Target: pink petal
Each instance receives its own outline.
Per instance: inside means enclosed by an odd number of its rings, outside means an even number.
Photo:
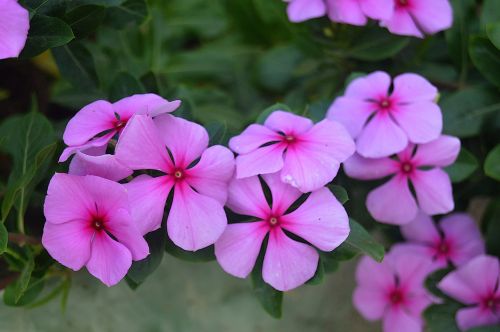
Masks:
[[[483,255],[475,257],[470,261],[456,270],[450,273],[438,284],[438,288],[448,295],[465,304],[471,305],[480,302],[482,298],[494,292],[499,278],[499,263],[497,258],[490,256]]]
[[[274,288],[281,291],[287,291],[297,287],[303,284],[314,276],[318,265],[319,255],[315,249],[308,245],[293,240],[287,237],[278,226],[271,230],[263,265],[263,280]]]
[[[388,113],[384,113],[378,112],[366,126],[357,139],[357,152],[364,157],[369,158],[375,158],[386,157],[401,151],[408,145],[408,139],[406,133],[392,120]]]
[[[147,175],[140,175],[129,183],[124,185],[128,192],[131,208],[132,217],[142,235],[160,228],[164,213],[167,197],[174,183],[166,177],[161,177],[153,178]]]
[[[353,156],[348,159],[344,162],[344,170],[348,176],[354,178],[364,180],[370,180],[382,178],[395,173],[399,171],[399,164],[394,160],[389,158],[371,159],[362,157],[358,154],[354,154]]]
[[[87,264],[86,265],[89,272],[100,280],[109,287],[114,285],[124,278],[132,262],[131,252],[123,245],[115,241],[104,232],[100,232],[96,232],[92,243],[91,256]]]
[[[114,127],[116,120],[113,107],[109,102],[102,100],[98,100],[82,108],[67,124],[63,137],[65,144],[72,146],[73,145],[82,145],[98,134],[108,130],[114,130]]]
[[[431,261],[431,264],[429,268],[430,271],[434,271],[448,267],[448,262],[445,257],[444,260],[442,256],[435,259],[436,252],[435,248],[428,245],[417,242],[404,242],[402,243],[397,243],[391,247],[391,251],[402,251],[408,254],[425,258]]]
[[[419,145],[413,160],[418,166],[430,166],[445,167],[454,163],[460,151],[460,140],[455,137],[445,135],[441,135],[438,139],[428,143]]]
[[[229,194],[228,196],[227,207],[238,214],[249,216],[254,216],[263,219],[269,217],[271,210],[263,193],[263,190],[258,177],[255,176],[243,179],[233,179],[228,188]]]
[[[424,291],[424,282],[426,278],[432,270],[431,260],[427,257],[419,255],[416,255],[405,247],[400,246],[395,250],[393,250],[389,253],[391,264],[398,277],[398,283],[401,288],[410,291],[420,290]]]
[[[161,114],[173,112],[180,106],[181,102],[180,100],[171,101],[171,102],[155,94],[147,93],[149,94],[136,94],[122,99],[112,104],[116,113],[120,115],[121,120],[127,121],[129,119],[135,114],[147,115],[154,117]]]
[[[178,183],[174,188],[174,196],[167,222],[167,229],[170,239],[178,246],[185,250],[195,251],[206,247],[216,242],[223,232],[227,224],[226,216],[222,205],[214,199],[197,193],[186,183]]]
[[[461,331],[468,331],[475,327],[482,327],[495,325],[500,323],[500,317],[492,311],[483,309],[479,307],[472,307],[470,308],[464,308],[457,311],[456,318],[457,323]]]
[[[70,146],[64,149],[58,161],[61,162],[65,162],[70,156],[79,151],[87,151],[91,149],[100,149],[105,152],[108,143],[115,134],[115,130],[109,133],[100,137],[95,138],[83,144],[74,146]]]
[[[394,10],[394,5],[393,0],[360,0],[359,2],[364,14],[370,18],[377,20],[389,19],[392,15]]]
[[[293,187],[288,185],[282,181],[278,173],[271,174],[265,175],[264,174],[263,178],[270,189],[272,198],[272,210],[273,214],[279,216],[284,214],[287,210],[302,194],[302,193]]]
[[[415,36],[413,37],[423,38],[423,35],[413,20],[410,14],[407,10],[403,9],[396,8],[393,15],[390,19],[381,21],[381,26],[386,26],[390,32],[395,34],[402,35]]]
[[[348,216],[344,208],[327,188],[321,188],[311,194],[303,204],[298,209],[287,215],[281,216],[281,226],[285,229],[299,236],[321,250],[326,251],[332,251],[347,239],[350,231]]]
[[[186,181],[199,193],[213,198],[220,202],[223,206],[227,200],[229,182],[232,178],[234,173],[234,156],[232,152],[223,146],[213,146],[204,151],[199,162],[193,168],[186,170]]]
[[[385,293],[394,287],[396,281],[395,276],[392,270],[389,265],[385,260],[381,263],[376,262],[371,257],[364,256],[360,261],[356,269],[355,275],[358,286],[368,289],[374,290],[379,290]]]
[[[127,211],[130,211],[129,201],[127,191],[123,185],[119,183],[95,176],[89,175],[84,177],[83,177],[87,191],[87,195],[91,198],[94,203],[93,210],[97,210],[99,214],[110,215],[119,209],[123,209]]]
[[[128,123],[119,138],[115,151],[116,158],[125,165],[135,170],[146,169],[152,169],[166,172],[171,164],[169,156],[158,130],[153,121],[149,116],[143,115],[135,115]]]
[[[236,157],[236,178],[240,179],[261,174],[275,173],[283,168],[283,153],[286,147],[284,144],[279,143],[259,148],[258,149],[247,154],[243,154]]]
[[[109,155],[109,154],[98,156],[87,155],[87,154],[78,151],[70,164],[68,173],[70,174],[83,176],[84,175],[94,175],[114,181],[119,181],[132,175],[133,171],[118,161],[114,155]]]
[[[387,295],[382,291],[378,289],[374,289],[365,287],[358,287],[354,290],[353,297],[353,302],[354,306],[361,315],[367,320],[373,321],[382,318],[388,304],[387,299]]]
[[[85,177],[74,176],[61,173],[56,173],[52,178],[49,184],[47,194],[44,205],[44,214],[48,222],[59,224],[71,221],[85,219],[89,217],[88,211],[94,210],[94,201],[88,192],[86,185]]]
[[[425,171],[417,170],[412,177],[412,183],[414,187],[419,205],[422,211],[430,215],[441,214],[448,213],[454,209],[454,203],[451,182],[448,175],[442,170],[438,168]]]
[[[392,306],[386,313],[384,317],[383,324],[383,328],[384,332],[422,332],[423,325],[419,317],[412,317],[401,308],[402,307]]]
[[[407,104],[397,105],[397,109],[391,113],[397,122],[407,135],[410,141],[414,143],[427,143],[438,138],[442,130],[442,115],[439,106],[433,102],[428,102],[424,101]]]
[[[143,237],[128,210],[118,209],[107,215],[108,219],[105,224],[106,230],[110,233],[131,252],[132,258],[134,260],[140,260],[149,255],[149,248],[147,243]]]
[[[431,217],[419,210],[417,217],[409,223],[400,227],[400,231],[407,241],[411,241],[420,243],[424,243],[429,245],[433,245],[441,241],[441,236],[433,221]]]
[[[413,8],[411,8],[411,12],[417,22],[419,27],[427,34],[433,34],[451,27],[453,22],[453,17],[452,8],[448,0],[420,0],[413,3]]]
[[[338,97],[330,107],[327,114],[328,119],[342,123],[349,132],[352,138],[356,138],[361,131],[369,117],[375,110],[374,109],[373,103],[362,100],[345,97]]]
[[[235,152],[239,154],[243,154],[251,152],[257,149],[263,145],[270,142],[274,142],[281,141],[282,139],[281,135],[270,129],[262,125],[253,124],[248,127],[239,135],[231,138],[229,142],[229,147]]]
[[[326,6],[323,0],[291,0],[288,6],[287,11],[290,22],[302,22],[314,18],[320,17],[326,15]]]
[[[373,218],[380,222],[399,225],[408,223],[416,217],[418,210],[417,205],[409,189],[408,182],[406,178],[402,176],[395,176],[385,184],[375,189],[368,194],[366,204],[369,211]]]
[[[42,243],[44,247],[52,257],[63,265],[70,268],[75,271],[80,269],[86,264],[90,257],[91,242],[94,231],[85,220],[76,220],[59,224],[54,224],[50,222],[46,222],[43,230]]]
[[[206,129],[200,125],[181,118],[166,114],[161,116],[156,117],[154,121],[162,138],[164,143],[172,153],[174,161],[176,167],[185,168],[189,166],[194,161],[201,156],[202,152],[208,147],[209,138]]]
[[[20,54],[25,44],[27,38],[29,26],[29,12],[14,0],[5,0],[0,2],[0,59],[16,57]]]
[[[462,265],[478,255],[485,254],[485,245],[481,233],[477,224],[468,214],[462,213],[455,213],[442,219],[439,225],[444,234],[445,239],[451,242],[453,249],[450,254],[450,258],[456,266]]]
[[[264,124],[264,126],[268,127],[276,132],[281,132],[287,135],[299,135],[313,127],[313,123],[310,119],[291,113],[283,111],[275,111],[269,115]]]
[[[250,274],[254,266],[262,245],[262,242],[268,231],[268,227],[266,222],[250,222],[246,223],[229,224],[220,238],[215,243],[215,255],[219,264],[220,264],[224,271],[236,277],[245,278]]]
[[[367,19],[362,10],[360,5],[358,1],[348,0],[328,0],[328,15],[330,19],[335,22],[346,23],[348,24],[361,26],[367,24]]]
[[[409,294],[405,308],[408,313],[409,314],[414,317],[422,317],[423,311],[428,307],[434,302],[432,298],[423,287],[417,291],[414,290]]]
[[[386,73],[381,71],[377,71],[365,76],[356,79],[351,82],[348,86],[345,93],[345,97],[366,101],[373,100],[377,100],[383,97],[387,97],[391,83],[391,77]]]
[[[407,104],[410,103],[427,101],[428,102],[435,102],[438,96],[438,89],[423,77],[417,74],[411,73],[404,73],[394,78],[394,89],[392,95],[399,103]]]

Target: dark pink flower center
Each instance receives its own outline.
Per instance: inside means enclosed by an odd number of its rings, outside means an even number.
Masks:
[[[392,305],[398,305],[404,302],[404,295],[402,291],[398,288],[396,288],[389,293],[389,300]]]
[[[412,174],[414,170],[414,165],[409,161],[405,161],[400,163],[400,169],[403,174],[408,175]]]
[[[91,222],[91,226],[97,231],[105,230],[104,229],[104,222],[103,218],[99,217],[93,217]]]
[[[114,129],[119,132],[121,132],[123,130],[127,123],[127,120],[116,120],[114,124]]]
[[[381,110],[387,110],[391,109],[392,105],[392,102],[390,98],[388,97],[384,97],[378,102],[378,106],[379,106]]]
[[[173,173],[174,178],[178,181],[178,180],[182,180],[185,176],[184,171],[180,169],[176,169]]]
[[[275,216],[270,216],[267,221],[268,221],[269,225],[272,227],[278,226],[280,222],[279,217]]]
[[[282,138],[282,142],[288,145],[291,145],[297,142],[297,138],[294,135],[290,134],[284,134]]]
[[[495,294],[491,294],[483,299],[482,303],[483,308],[496,312],[500,310],[500,298],[495,296]]]
[[[396,3],[398,7],[405,7],[409,5],[409,0],[396,0]]]

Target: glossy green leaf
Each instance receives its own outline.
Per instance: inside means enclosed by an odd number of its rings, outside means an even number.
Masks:
[[[370,256],[377,261],[381,262],[383,260],[385,252],[384,247],[373,239],[371,235],[367,232],[365,228],[353,219],[349,219],[350,229],[350,233],[343,245],[344,248],[355,252],[365,254]]]
[[[73,86],[78,88],[81,90],[90,89],[94,89],[97,87],[98,81],[94,60],[92,55],[86,47],[81,43],[75,41],[67,45],[53,49],[52,52],[60,72],[65,79],[72,83]]]
[[[492,43],[496,48],[500,50],[500,22],[496,22],[498,23],[494,23],[488,24],[487,29],[486,28],[488,37]]]
[[[165,248],[166,252],[175,257],[182,260],[192,262],[207,262],[215,260],[214,248],[213,245],[206,248],[201,249],[194,252],[188,251],[182,249],[176,245],[167,237],[166,244]]]
[[[125,72],[120,72],[115,78],[111,84],[109,93],[109,97],[110,101],[116,101],[123,98],[136,94],[145,93],[145,89],[141,82],[134,77],[130,74]]]
[[[347,192],[345,188],[341,186],[337,185],[329,185],[328,187],[333,194],[334,194],[338,201],[342,204],[345,204],[348,200],[349,202],[349,197]]]
[[[139,24],[144,21],[148,14],[148,10],[147,5],[145,0],[127,0],[122,3],[118,5],[108,8],[107,13],[106,21],[114,27],[117,28],[122,28],[128,25],[133,24]]]
[[[460,332],[456,324],[455,315],[457,310],[461,307],[459,304],[451,302],[442,304],[434,304],[427,308],[424,312],[424,316],[428,331],[431,332]]]
[[[470,41],[469,51],[472,61],[477,69],[478,69],[485,78],[498,87],[500,87],[500,50],[495,47],[487,38],[478,36],[476,37],[472,37]]]
[[[454,269],[447,267],[449,268],[440,269],[431,273],[432,274],[428,275],[425,281],[425,285],[428,291],[434,295],[440,298],[443,298],[447,296],[437,287],[438,283],[449,273]]]
[[[25,293],[28,288],[31,278],[32,273],[34,269],[34,258],[31,251],[28,247],[26,250],[27,256],[24,267],[19,277],[16,282],[16,286],[14,290],[14,300],[17,304],[21,298]]]
[[[500,144],[499,143],[494,149],[489,152],[485,161],[484,168],[485,174],[492,178],[497,179],[495,180],[500,181]]]
[[[86,37],[97,30],[102,21],[105,16],[105,9],[103,6],[95,5],[83,5],[75,8],[67,12],[64,18],[65,20],[70,26],[76,38],[82,38]]]
[[[463,181],[470,177],[479,167],[479,163],[477,159],[471,152],[464,148],[462,148],[456,160],[453,164],[449,166],[444,169],[448,174],[450,178],[453,183],[458,183]]]

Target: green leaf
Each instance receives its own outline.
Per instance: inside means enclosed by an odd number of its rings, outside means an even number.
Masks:
[[[497,240],[500,238],[500,199],[496,198],[490,202],[485,212],[482,220],[482,224],[485,225],[486,232],[485,237],[487,252],[500,258],[500,241]]]
[[[50,48],[61,46],[66,44],[71,41],[74,37],[72,30],[64,21],[59,18],[41,15],[35,15],[30,22],[30,28],[26,44],[20,56],[24,58],[35,56]]]
[[[163,258],[165,245],[166,245],[167,234],[166,229],[162,227],[159,229],[146,235],[145,238],[148,243],[150,253],[147,257],[142,260],[138,261],[134,261],[132,265],[127,274],[127,278],[131,279],[137,286],[143,283],[149,275],[150,275],[157,269],[161,262]]]
[[[470,137],[479,134],[484,121],[485,117],[495,112],[500,111],[500,98],[497,91],[481,86],[475,86],[454,93],[443,98],[441,105],[443,115],[444,133],[460,137]]]
[[[116,101],[134,94],[144,93],[145,90],[141,82],[134,77],[130,74],[125,72],[120,72],[113,81],[110,86],[109,97],[110,101]]]
[[[456,311],[460,309],[461,305],[453,302],[441,304],[436,304],[429,306],[424,312],[424,316],[428,330],[430,332],[460,332],[456,324],[455,317]]]
[[[176,245],[167,237],[166,244],[165,248],[166,252],[175,257],[182,260],[192,262],[207,262],[215,260],[214,247],[213,245],[193,252],[191,251],[187,251],[182,249]]]
[[[496,179],[496,180],[500,181],[500,144],[498,144],[494,149],[489,152],[485,161],[484,168],[485,174],[492,178]]]
[[[267,108],[263,111],[261,113],[258,117],[256,121],[256,123],[263,124],[269,115],[275,111],[279,110],[293,113],[291,109],[286,105],[281,103],[277,103]]]
[[[288,46],[279,46],[270,50],[260,58],[258,65],[258,76],[259,82],[263,87],[272,91],[283,91],[288,85],[293,78],[294,70],[297,66],[298,62],[303,58],[302,52],[296,47],[287,45]]]
[[[2,223],[0,223],[0,254],[4,253],[7,247],[8,241],[8,232],[4,224]]]
[[[344,243],[342,248],[355,252],[365,254],[370,256],[377,261],[380,262],[383,260],[385,252],[384,248],[381,244],[377,243],[367,231],[364,227],[354,220],[350,218],[349,222],[350,226],[350,232],[348,237]]]
[[[482,5],[481,22],[482,27],[486,27],[488,24],[500,22],[500,2],[497,0],[484,0]]]
[[[450,267],[442,269],[435,271],[428,276],[427,277],[425,281],[425,285],[429,292],[436,296],[440,298],[445,298],[447,297],[437,286],[438,283],[449,273],[454,269]]]
[[[478,169],[479,163],[477,159],[471,152],[464,148],[462,148],[459,154],[455,163],[449,166],[444,169],[448,174],[450,178],[453,183],[458,183],[463,181],[470,177],[474,172]]]
[[[65,20],[70,26],[76,38],[82,38],[87,36],[96,31],[103,19],[105,15],[105,9],[103,6],[95,5],[83,5],[75,8],[67,12],[64,18]]]
[[[110,23],[113,27],[118,28],[123,28],[131,24],[139,24],[144,21],[148,14],[147,5],[145,0],[127,0],[121,4],[113,7],[108,8],[107,13],[107,17],[106,21]]]
[[[486,30],[489,38],[492,43],[496,48],[500,50],[500,22],[496,23],[492,23],[488,25]]]
[[[388,32],[386,29],[376,28],[364,32],[360,37],[355,39],[355,43],[347,52],[347,56],[360,60],[367,61],[380,61],[392,57],[404,48],[409,42],[409,38],[394,35]]]
[[[22,296],[23,296],[27,289],[31,279],[31,275],[34,269],[34,258],[31,250],[27,247],[26,251],[27,255],[27,259],[19,277],[16,282],[16,286],[14,290],[14,303],[18,303]]]
[[[335,196],[340,203],[344,205],[349,199],[348,193],[344,187],[337,185],[329,185],[328,187],[330,190]]]
[[[31,278],[30,282],[28,286],[22,296],[16,301],[16,295],[17,281],[10,284],[6,287],[3,296],[3,300],[6,305],[11,306],[25,306],[31,303],[36,300],[43,290],[44,286],[44,278]]]
[[[215,122],[210,122],[206,127],[210,139],[209,144],[210,146],[215,145],[222,145],[225,143],[226,139],[227,130],[227,126],[225,123]]]
[[[487,38],[483,37],[476,36],[471,38],[470,42],[469,51],[472,61],[477,69],[478,69],[485,78],[498,87],[500,87],[500,52]]]
[[[320,256],[317,269],[314,276],[306,282],[306,284],[311,285],[318,285],[322,283],[324,279],[325,270],[323,261],[322,260],[322,256]]]
[[[96,89],[98,82],[98,80],[93,57],[89,50],[81,43],[75,41],[67,45],[53,49],[52,52],[60,72],[65,79],[72,83],[73,86],[78,88],[81,90],[92,89]]]

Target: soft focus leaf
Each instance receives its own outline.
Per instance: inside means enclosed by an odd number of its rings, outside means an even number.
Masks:
[[[488,25],[487,28],[487,33],[490,40],[496,48],[500,50],[500,22],[496,23],[493,23]]]
[[[30,282],[32,273],[34,269],[34,259],[33,254],[28,247],[26,251],[27,255],[27,259],[19,277],[16,282],[16,286],[14,290],[14,300],[17,304],[21,298],[25,293],[27,289]]]
[[[350,218],[349,222],[350,226],[350,233],[347,239],[343,244],[343,248],[352,251],[359,253],[365,254],[370,256],[377,261],[382,261],[384,256],[385,251],[383,246],[375,241],[369,233],[364,228],[364,227],[354,220]]]
[[[214,145],[218,145],[225,144],[226,140],[227,129],[227,125],[225,123],[211,122],[213,123],[209,123],[206,127],[210,139],[209,144],[210,146]]]
[[[190,251],[186,251],[175,245],[167,236],[165,249],[167,253],[177,258],[185,261],[196,262],[207,262],[215,260],[214,248],[213,245],[206,248],[201,249],[194,252]]]
[[[145,93],[145,89],[141,82],[134,77],[130,74],[125,72],[120,72],[115,78],[111,84],[109,94],[109,101],[116,101],[118,100],[134,94]]]
[[[263,124],[269,115],[275,111],[282,110],[280,111],[292,112],[292,111],[287,105],[279,103],[277,103],[265,109],[258,117],[256,121],[256,123]]]
[[[461,307],[458,303],[449,302],[451,303],[439,304],[434,304],[427,308],[424,312],[424,316],[427,326],[429,332],[460,332],[456,324],[455,317],[455,312]]]
[[[499,181],[500,181],[500,145],[499,143],[494,149],[489,152],[487,157],[485,161],[484,168],[485,174]]]
[[[28,38],[25,46],[21,54],[21,57],[32,57],[41,53],[47,49],[64,45],[71,41],[74,37],[72,30],[64,21],[59,18],[41,15],[35,15],[30,22],[30,28]]]
[[[491,201],[488,206],[482,220],[483,225],[486,230],[485,239],[487,249],[487,253],[500,257],[500,241],[497,240],[500,238],[500,199],[497,198]]]
[[[297,66],[298,61],[300,61],[302,57],[302,53],[298,48],[286,45],[288,46],[280,46],[270,50],[264,56],[260,58],[258,70],[259,83],[266,88],[275,91],[283,91],[287,86],[293,77],[294,70]]]
[[[409,38],[394,35],[383,29],[373,29],[366,31],[358,38],[354,41],[354,45],[347,51],[347,55],[355,59],[366,61],[377,61],[389,58],[403,49],[409,42]]]
[[[462,148],[459,154],[455,163],[445,168],[445,171],[449,174],[450,178],[453,183],[457,183],[465,180],[471,176],[477,169],[479,165],[479,163],[477,159],[471,152],[464,148]]]
[[[322,283],[324,279],[325,270],[323,261],[322,260],[322,256],[320,256],[320,260],[319,260],[317,269],[313,277],[306,282],[306,284],[311,285],[318,285]]]
[[[103,6],[93,5],[84,5],[75,8],[71,11],[67,12],[64,19],[70,26],[76,38],[83,38],[96,31],[103,19],[105,15],[105,9]]]
[[[5,304],[9,306],[24,306],[29,304],[36,300],[37,298],[43,290],[44,286],[44,278],[31,278],[30,282],[28,286],[25,290],[21,297],[16,301],[16,295],[17,281],[8,285],[5,290],[3,294],[3,299]]]
[[[3,223],[0,223],[0,254],[2,254],[6,250],[8,242],[8,232]]]
[[[116,28],[122,28],[130,24],[139,24],[143,22],[146,17],[148,13],[147,6],[145,0],[127,0],[122,3],[118,5],[109,8],[107,12],[107,21]]]
[[[432,273],[428,276],[427,277],[425,281],[425,285],[428,291],[434,295],[440,298],[446,297],[443,292],[437,288],[437,284],[449,273],[454,269],[447,267],[449,268],[440,269]]]
[[[337,185],[329,185],[328,187],[333,194],[334,194],[337,199],[341,204],[345,204],[349,199],[348,193],[344,187]]]
[[[98,80],[93,57],[87,48],[82,44],[78,42],[73,42],[67,45],[53,49],[52,51],[54,58],[63,77],[73,84],[73,86],[77,87],[82,90],[87,89],[92,89],[97,87]]]
[[[481,25],[484,27],[491,23],[495,23],[500,22],[500,2],[497,0],[484,0],[483,2],[481,16]]]
[[[495,47],[487,38],[483,37],[473,37],[470,41],[469,51],[472,61],[477,69],[481,72],[482,75],[492,83],[498,87],[500,87],[500,50]]]

